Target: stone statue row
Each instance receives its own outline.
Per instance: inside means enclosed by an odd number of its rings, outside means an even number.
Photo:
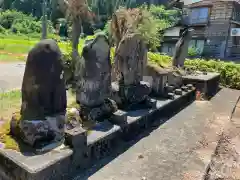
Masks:
[[[80,112],[79,116],[84,120],[99,121],[109,117],[120,108],[125,109],[130,109],[134,106],[142,103],[147,105],[147,107],[151,107],[150,101],[148,96],[151,91],[149,84],[142,81],[143,77],[143,72],[147,62],[147,50],[143,42],[138,34],[131,34],[125,37],[120,43],[116,51],[114,66],[115,81],[112,83],[112,67],[110,57],[110,45],[106,36],[99,34],[95,39],[86,41],[81,57],[76,64],[75,70],[76,90],[76,100],[80,105]],[[18,134],[24,142],[35,148],[40,148],[53,142],[60,142],[64,140],[64,129],[66,121],[66,114],[67,102],[64,75],[61,52],[57,44],[54,40],[47,39],[39,42],[28,54],[25,70],[22,86],[22,102],[20,114],[21,116],[17,118],[14,116],[11,122],[11,129],[13,134]]]
[[[149,83],[143,81],[143,78],[147,64],[147,49],[140,35],[136,33],[127,33],[121,40],[118,45],[115,52],[114,63],[112,68],[110,57],[110,51],[111,47],[107,38],[105,35],[99,34],[95,39],[86,41],[81,56],[75,66],[74,76],[76,83],[76,101],[80,106],[79,115],[83,121],[100,121],[110,117],[118,108],[128,110],[139,108],[139,105],[149,108],[156,106],[149,97],[152,89]],[[62,56],[61,52],[57,44],[54,40],[47,39],[39,42],[28,54],[25,70],[22,86],[22,101],[20,117],[13,116],[11,123],[11,132],[19,137],[26,143],[34,148],[40,149],[53,143],[60,144],[64,141],[64,135],[66,119],[66,113],[67,103]],[[176,56],[182,56],[177,53]]]

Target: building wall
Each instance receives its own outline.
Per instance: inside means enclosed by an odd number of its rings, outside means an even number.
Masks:
[[[205,30],[205,36],[207,43],[205,44],[204,51],[204,55],[217,57],[221,57],[224,56],[225,46],[228,46],[228,42],[230,31],[231,25],[230,20],[232,16],[233,8],[233,2],[229,2],[221,1],[222,2],[217,1],[215,3],[211,9],[211,13],[209,23]],[[228,53],[230,52],[225,52]]]

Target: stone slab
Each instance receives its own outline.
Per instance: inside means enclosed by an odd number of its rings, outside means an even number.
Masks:
[[[0,171],[5,174],[5,176],[12,180],[39,180],[58,179],[69,176],[69,169],[65,167],[71,167],[71,163],[70,158],[73,152],[71,149],[66,148],[61,150],[54,150],[48,153],[41,155],[25,154],[11,150],[6,150],[0,149],[0,160],[1,162],[0,167]]]
[[[75,146],[75,149],[70,149],[67,147],[61,150],[51,152],[41,155],[29,155],[27,156],[15,151],[2,149],[0,152],[0,164],[2,175],[5,171],[7,177],[12,180],[18,179],[21,180],[45,180],[49,179],[54,180],[67,180],[77,171],[89,167],[98,160],[108,155],[118,144],[119,140],[123,138],[128,128],[130,134],[135,134],[134,131],[138,132],[143,129],[147,128],[149,126],[145,126],[163,115],[167,112],[171,114],[173,110],[180,107],[179,104],[183,107],[183,102],[192,102],[195,96],[195,90],[183,94],[182,96],[176,96],[175,100],[157,100],[157,109],[142,110],[126,112],[127,118],[127,125],[125,126],[114,125],[107,120],[97,124],[92,130],[87,133],[87,143],[81,147]],[[80,135],[72,133],[73,138]],[[165,107],[168,107],[166,112],[164,112]],[[76,140],[73,144],[78,144]],[[157,114],[153,112],[159,112]]]
[[[75,127],[74,129],[66,130],[65,133],[66,144],[68,144],[71,148],[75,148],[75,149],[80,147],[87,146],[87,131],[81,127]]]
[[[195,75],[191,75],[183,76],[183,82],[185,85],[188,84],[193,84],[196,88],[196,90],[201,92],[202,94],[202,98],[206,100],[208,100],[210,99],[218,92],[219,88],[220,78],[220,74],[218,73],[214,73],[208,72],[208,74],[204,75],[205,74]]]
[[[149,135],[136,142],[130,142],[117,151],[116,154],[122,154],[114,158],[114,161],[110,161],[107,157],[95,165],[98,169],[92,169],[80,174],[73,179],[76,180],[80,180],[84,179],[93,180],[110,180],[114,179],[119,180],[137,180],[141,179],[152,180],[202,180],[207,166],[211,158],[211,155],[214,150],[215,146],[212,142],[206,150],[198,147],[199,143],[202,141],[203,135],[206,131],[206,126],[210,120],[214,127],[220,129],[216,121],[218,122],[229,121],[229,118],[240,94],[240,91],[237,91],[229,89],[223,89],[210,101],[196,101],[171,118],[157,129],[146,134]],[[213,130],[212,133],[218,138],[218,134]],[[160,121],[161,117],[157,120]]]
[[[120,130],[120,126],[114,125],[108,121],[106,119],[105,121],[98,123],[93,129],[89,131],[87,138],[87,144],[88,146],[93,144],[96,143],[96,142],[106,138],[114,133],[119,132]]]
[[[208,81],[217,77],[220,75],[219,73],[209,72],[206,74],[192,75],[187,75],[182,77],[185,79],[190,79],[188,80],[192,79],[190,80],[204,81]]]

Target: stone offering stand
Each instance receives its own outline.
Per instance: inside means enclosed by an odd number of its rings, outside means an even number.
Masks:
[[[202,94],[202,98],[208,100],[211,98],[218,92],[219,88],[220,77],[219,73],[214,73],[208,72],[206,73],[202,73],[198,75],[189,75],[183,76],[183,83],[186,84],[193,84],[197,91],[200,91]]]

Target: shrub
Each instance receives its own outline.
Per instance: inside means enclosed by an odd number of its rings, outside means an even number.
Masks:
[[[1,26],[6,29],[9,29],[13,32],[11,33],[29,34],[34,34],[38,33],[38,35],[41,31],[41,21],[30,15],[27,15],[21,12],[20,12],[13,10],[8,10],[0,13],[0,26]],[[53,32],[53,26],[51,22],[52,21],[48,21],[48,32],[51,33]],[[0,32],[1,34],[1,30]]]
[[[220,81],[223,86],[235,89],[239,89],[240,91],[240,64],[237,64],[233,62],[226,62],[218,60],[209,60],[199,59],[196,59],[192,60],[186,60],[185,65],[188,67],[193,68],[193,69],[202,71],[204,70],[210,72],[216,72],[220,73],[221,77]]]
[[[14,10],[10,11],[12,10],[7,10],[0,13],[0,25],[6,29],[10,29],[14,20],[19,19],[24,19],[24,15],[25,17],[27,16],[22,13]]]
[[[216,72],[220,73],[220,81],[221,85],[226,87],[240,90],[240,64],[237,64],[233,62],[228,62],[217,60],[211,60],[213,59],[208,60],[196,58],[194,59],[186,59],[185,64],[186,67],[196,70],[203,71],[212,72]],[[148,52],[148,61],[162,67],[167,67],[171,66],[172,62],[172,57],[158,53]],[[64,57],[65,61],[68,60],[68,62],[71,62],[71,56],[67,52]],[[115,51],[113,47],[111,50],[111,61],[113,62],[114,55]],[[81,52],[81,50],[82,45],[79,49]],[[75,66],[73,65],[70,67],[73,68]]]
[[[191,60],[187,59],[186,58],[185,65],[187,67],[195,70],[211,72],[216,72],[220,73],[220,81],[221,85],[227,87],[240,90],[240,64],[237,64],[233,62],[227,62],[218,60],[214,60],[212,59],[208,60],[196,58]],[[157,54],[155,53],[148,53],[148,59],[149,61],[157,64],[164,67],[171,65],[172,58],[170,56]]]
[[[156,50],[158,46],[159,48],[160,42],[160,26],[162,25],[160,21],[152,16],[145,7],[140,7],[142,8],[137,8],[131,9],[121,8],[116,11],[116,18],[114,22],[112,21],[108,22],[105,27],[104,30],[107,34],[112,34],[110,35],[116,38],[117,37],[121,39],[121,38],[127,30],[131,29],[136,32],[137,32],[142,35],[143,39],[151,50]],[[120,36],[116,34],[120,33]]]
[[[197,56],[199,53],[198,49],[191,47],[188,49],[188,56],[193,57]]]
[[[5,34],[6,33],[6,29],[2,26],[0,24],[0,33]]]

